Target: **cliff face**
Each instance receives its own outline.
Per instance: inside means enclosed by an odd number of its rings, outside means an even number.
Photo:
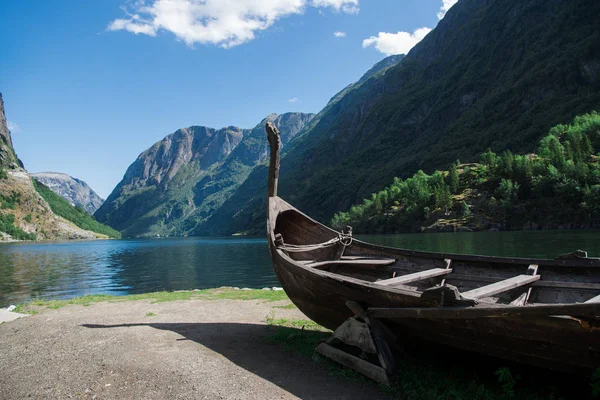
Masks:
[[[243,129],[231,126],[217,130],[212,128],[197,126],[181,129],[163,139],[141,154],[128,169],[124,177],[95,215],[97,219],[119,230],[126,236],[179,236],[193,233],[197,225],[203,223],[230,195],[245,179],[255,165],[266,159],[267,146],[264,140],[264,121],[252,129]],[[311,114],[289,113],[278,116],[274,115],[268,116],[281,128],[284,145],[313,118]]]
[[[17,157],[13,147],[12,140],[7,124],[4,108],[4,104],[1,92],[0,95],[0,168],[11,169],[16,169],[23,168],[21,161]]]
[[[436,28],[407,54],[402,61],[371,77],[359,85],[352,85],[338,94],[288,148],[282,159],[279,194],[316,219],[327,222],[337,210],[346,209],[391,183],[395,176],[406,178],[422,168],[426,173],[445,168],[458,159],[465,162],[478,160],[479,154],[490,148],[499,153],[506,149],[516,152],[531,152],[539,139],[554,125],[571,121],[574,116],[600,108],[600,33],[596,16],[600,14],[600,2],[593,0],[460,0],[446,15]],[[239,231],[262,232],[264,213],[261,197],[266,189],[265,169],[256,169],[240,188],[206,225],[212,234],[229,234]]]
[[[63,173],[49,172],[35,173],[30,176],[41,182],[70,203],[85,210],[88,214],[93,215],[98,208],[105,201],[99,196],[89,187],[87,183],[83,181]]]

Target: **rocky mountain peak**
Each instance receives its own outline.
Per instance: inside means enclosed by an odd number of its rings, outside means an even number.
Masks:
[[[48,187],[53,191],[71,203],[72,205],[80,207],[90,214],[93,214],[102,204],[105,201],[91,189],[87,183],[82,180],[72,177],[67,174],[54,172],[41,172],[32,174],[31,176]]]
[[[0,167],[10,169],[24,169],[22,162],[18,159],[14,150],[11,135],[9,131],[5,114],[4,104],[1,92],[0,95]]]

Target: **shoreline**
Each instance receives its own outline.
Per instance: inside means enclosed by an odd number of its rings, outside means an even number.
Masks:
[[[20,306],[19,311],[30,313],[27,317],[0,324],[0,346],[5,350],[0,358],[0,369],[11,370],[11,374],[0,374],[0,391],[8,398],[42,397],[47,398],[233,398],[256,399],[271,398],[294,399],[300,398],[399,399],[445,398],[451,389],[456,398],[477,398],[489,400],[505,400],[507,394],[497,376],[499,370],[505,375],[525,377],[513,383],[520,398],[540,400],[560,392],[571,393],[575,386],[588,393],[589,381],[576,381],[570,376],[515,366],[493,359],[473,364],[469,355],[450,359],[434,354],[399,360],[398,372],[390,387],[383,387],[356,373],[314,353],[314,348],[331,333],[311,321],[294,306],[282,290],[222,288],[116,296],[86,296],[65,300],[30,302]],[[552,388],[546,384],[552,375]]]

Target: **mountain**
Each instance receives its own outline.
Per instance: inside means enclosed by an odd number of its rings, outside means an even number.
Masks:
[[[4,103],[1,93],[0,96],[0,168],[15,169],[23,168],[23,164],[18,158],[14,150],[10,133],[4,111]]]
[[[392,183],[394,177],[406,178],[421,169],[429,173],[448,166],[458,158],[462,162],[477,161],[480,154],[490,148],[497,153],[507,149],[517,153],[531,152],[540,138],[554,125],[568,123],[576,116],[600,108],[600,25],[596,22],[600,11],[600,2],[593,0],[460,0],[437,26],[398,63],[339,93],[282,154],[279,194],[300,209],[323,222],[328,222],[336,211],[346,209]],[[244,183],[196,233],[202,234],[263,233],[266,184],[266,167],[261,165],[252,172]]]
[[[330,224],[338,230],[350,224],[356,233],[380,233],[533,229],[598,228],[600,224],[600,114],[593,112],[576,117],[572,124],[554,126],[539,143],[535,153],[520,155],[504,150],[500,156],[489,150],[482,154],[480,163],[454,164],[446,171],[436,171],[430,176],[421,171],[405,180],[395,178],[392,184],[344,212],[336,213]]]
[[[194,126],[181,129],[163,139],[141,154],[126,172],[122,180],[95,214],[97,219],[119,230],[126,236],[184,236],[193,232],[222,205],[247,177],[256,164],[263,162],[267,156],[267,145],[264,139],[264,125],[267,119],[273,121],[282,132],[282,140],[284,147],[313,118],[312,114],[289,113],[281,115],[270,115],[253,129],[243,129],[231,126],[217,130],[202,126]]]
[[[88,214],[77,209],[49,190],[33,180],[17,157],[12,144],[12,140],[7,126],[3,100],[0,93],[0,241],[26,240],[87,239],[114,237],[120,237],[119,233],[98,223]]]
[[[63,173],[49,172],[32,173],[31,176],[48,187],[57,194],[72,204],[85,210],[88,214],[93,215],[100,206],[105,201],[99,196],[83,181]]]

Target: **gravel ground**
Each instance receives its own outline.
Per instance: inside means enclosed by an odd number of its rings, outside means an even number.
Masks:
[[[289,302],[266,302],[262,300],[199,300],[177,301],[152,304],[147,300],[122,302],[105,302],[86,306],[71,305],[0,325],[0,399],[44,398],[125,399],[370,399],[386,398],[372,385],[331,376],[325,367],[315,364],[309,359],[285,351],[281,345],[268,343],[268,339],[277,328],[265,324],[265,317],[273,311],[276,318],[306,318],[296,309],[272,308]]]

